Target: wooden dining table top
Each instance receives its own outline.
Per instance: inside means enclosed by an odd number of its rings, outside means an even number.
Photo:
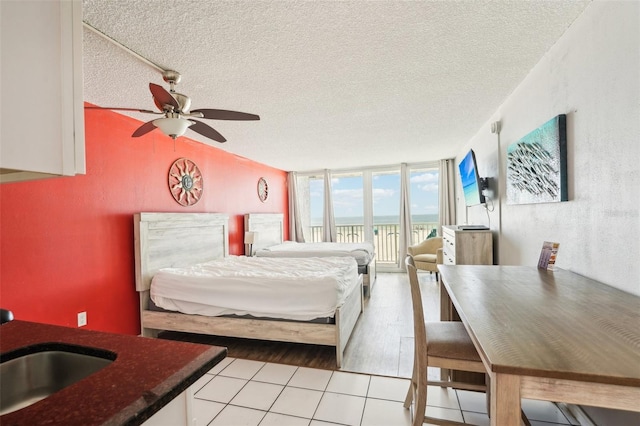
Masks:
[[[453,304],[490,371],[523,376],[531,376],[640,387],[640,297],[566,270],[549,271],[527,266],[439,265],[442,282]]]

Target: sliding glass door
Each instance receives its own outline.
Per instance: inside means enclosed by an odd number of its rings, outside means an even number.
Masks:
[[[371,241],[375,247],[378,267],[382,270],[397,270],[400,225],[399,221],[401,185],[400,166],[385,168],[332,172],[332,196],[337,238],[337,242],[352,242]],[[412,228],[412,245],[437,232],[438,216],[438,191],[439,183],[438,170],[435,164],[410,166],[410,188]],[[298,174],[298,193],[303,222],[304,235],[307,242],[321,242],[323,233],[324,183],[322,173]]]
[[[298,204],[300,210],[303,232],[306,242],[321,242],[323,233],[323,220],[324,190],[323,175],[298,175],[297,180]]]
[[[400,167],[396,168],[372,172],[372,212],[373,240],[376,251],[378,265],[383,269],[388,266],[395,268],[398,254],[399,228],[400,202]]]
[[[437,228],[439,220],[439,173],[438,169],[430,168],[412,168],[410,172],[410,187],[411,209],[412,232],[413,238],[412,244],[415,244],[429,237],[435,236],[438,233]]]
[[[341,173],[332,174],[332,190],[333,208],[336,227],[337,242],[361,242],[365,241],[364,223],[363,178],[362,172],[357,173]]]

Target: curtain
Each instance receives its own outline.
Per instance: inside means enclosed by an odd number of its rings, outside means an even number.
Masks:
[[[400,175],[401,179],[400,215],[400,225],[398,249],[398,255],[397,264],[401,270],[406,270],[406,268],[404,260],[407,254],[407,249],[412,243],[412,228],[410,206],[410,174],[408,165],[404,163],[401,166],[401,171]]]
[[[331,175],[330,171],[325,169],[324,172],[324,203],[323,226],[323,242],[337,242],[337,238],[333,208],[332,196],[331,179]]]
[[[440,160],[439,169],[439,221],[438,234],[441,235],[442,225],[450,225],[455,224],[456,218],[455,187],[455,173],[454,169],[455,163],[454,159],[445,159]]]
[[[288,183],[289,225],[289,240],[299,242],[303,242],[305,241],[303,232],[302,221],[299,208],[297,186],[297,174],[294,172],[289,172],[287,176]]]

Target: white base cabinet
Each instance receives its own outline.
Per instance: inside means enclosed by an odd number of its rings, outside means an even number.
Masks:
[[[203,423],[196,420],[193,410],[193,403],[194,391],[192,385],[144,422],[141,424],[144,426],[192,426]]]
[[[0,183],[54,176],[71,176],[85,173],[84,112],[82,66],[82,0],[32,0],[26,1],[0,1],[1,60],[0,83],[2,88],[1,105],[0,148]]]

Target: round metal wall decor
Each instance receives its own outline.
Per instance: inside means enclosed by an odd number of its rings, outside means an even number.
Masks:
[[[180,204],[184,206],[190,206],[198,202],[203,193],[203,177],[197,165],[191,160],[184,158],[180,158],[173,163],[169,171],[168,181],[170,191],[174,199]]]
[[[265,178],[261,177],[258,181],[257,190],[258,196],[261,201],[264,202],[267,200],[268,196],[268,186],[267,182]]]

